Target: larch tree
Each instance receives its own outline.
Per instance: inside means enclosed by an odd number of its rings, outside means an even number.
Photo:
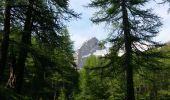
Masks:
[[[6,64],[8,52],[9,40],[10,28],[11,14],[11,3],[10,5],[11,1],[12,0],[5,0],[5,12],[4,16],[5,14],[4,23],[3,29],[4,28],[2,37],[1,50],[1,55],[0,59],[1,57],[0,66],[0,81],[3,77],[3,75]]]
[[[92,0],[92,1],[89,5],[89,7],[95,8],[99,10],[95,13],[93,19],[92,17],[92,22],[93,22],[97,24],[103,22],[105,22],[112,27],[112,31],[110,35],[109,36],[109,40],[112,44],[112,50],[110,54],[118,54],[120,50],[124,51],[123,57],[122,55],[123,61],[121,64],[125,70],[126,74],[126,99],[129,100],[135,100],[134,88],[133,77],[133,54],[136,54],[137,56],[141,55],[145,55],[142,53],[149,48],[152,48],[159,45],[160,44],[154,41],[153,42],[153,37],[155,37],[159,31],[159,28],[162,24],[159,17],[151,13],[151,9],[147,9],[144,5],[150,1],[148,0]],[[112,52],[116,52],[117,53],[112,53]]]
[[[20,46],[19,54],[17,62],[16,75],[16,87],[15,87],[17,91],[20,91],[21,89],[24,76],[24,71],[25,63],[27,56],[28,52],[30,52],[31,42],[32,36],[36,36],[42,43],[45,43],[53,47],[60,47],[61,39],[62,36],[61,33],[64,27],[63,22],[63,21],[67,21],[71,19],[73,17],[78,17],[78,14],[77,14],[72,10],[68,8],[68,0],[38,0],[36,1],[32,0],[28,0],[28,1],[27,5],[20,6],[23,7],[23,6],[27,9],[21,10],[23,9],[18,9],[22,12],[19,14],[24,15],[21,19],[21,20],[24,19],[24,23],[23,30],[21,38],[21,42],[22,46]]]
[[[21,42],[25,47],[22,46],[20,48],[18,60],[17,65],[16,80],[16,85],[15,87],[18,93],[19,91],[20,93],[21,89],[23,80],[24,76],[23,77],[24,73],[24,71],[25,61],[27,56],[28,50],[28,48],[25,48],[30,46],[28,45],[31,45],[31,41],[32,25],[33,25],[32,14],[33,2],[34,4],[33,0],[29,0],[28,8],[27,9],[26,13],[26,17],[24,25],[24,28],[22,33]]]

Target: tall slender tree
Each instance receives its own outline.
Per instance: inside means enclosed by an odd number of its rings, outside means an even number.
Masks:
[[[4,30],[2,38],[1,50],[1,54],[0,69],[0,81],[2,79],[5,66],[6,66],[6,62],[8,53],[9,41],[10,27],[10,23],[11,17],[10,19],[11,15],[11,4],[10,6],[11,0],[6,0],[5,3],[5,13],[4,26]]]
[[[32,16],[33,0],[29,0],[28,9],[27,7],[26,17],[24,25],[24,28],[21,39],[21,44],[22,42],[24,46],[29,47],[30,43],[31,45],[31,41],[32,25],[33,25]],[[24,75],[24,71],[25,61],[27,56],[28,50],[27,48],[21,46],[20,48],[18,60],[17,64],[17,68],[16,81],[16,87],[15,87],[18,93],[19,91],[20,93],[22,85],[24,76],[22,75]]]
[[[151,48],[159,45],[160,44],[154,41],[153,42],[153,37],[155,37],[159,31],[159,27],[162,25],[159,19],[159,17],[151,13],[151,9],[142,9],[149,0],[93,0],[89,5],[90,7],[97,8],[100,10],[94,14],[96,15],[91,20],[95,23],[105,22],[113,26],[112,29],[113,30],[110,36],[109,37],[109,41],[112,42],[112,51],[114,52],[118,52],[121,50],[125,51],[123,56],[121,57],[125,60],[123,60],[123,64],[120,64],[124,67],[126,74],[127,86],[126,99],[129,100],[135,100],[134,90],[133,79],[133,64],[132,62],[133,58],[133,54],[140,55],[144,55],[143,53],[146,49],[147,48]],[[112,53],[112,52],[109,54],[118,54],[116,53]]]

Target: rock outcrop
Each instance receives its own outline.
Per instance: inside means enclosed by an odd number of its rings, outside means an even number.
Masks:
[[[80,47],[81,48],[77,50],[75,56],[76,54],[76,62],[79,69],[81,69],[87,57],[91,55],[102,56],[107,53],[106,52],[106,51],[101,49],[101,47],[99,45],[99,40],[98,39],[94,37],[95,38],[92,38],[89,40],[83,43],[84,44]]]

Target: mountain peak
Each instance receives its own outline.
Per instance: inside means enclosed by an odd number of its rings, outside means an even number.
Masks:
[[[92,38],[83,43],[81,47],[76,52],[76,62],[78,67],[81,68],[84,64],[85,61],[87,57],[91,55],[102,56],[106,53],[104,50],[103,51],[99,45],[99,40],[95,37]]]

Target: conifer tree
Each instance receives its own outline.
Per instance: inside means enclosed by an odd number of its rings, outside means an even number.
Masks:
[[[97,11],[92,19],[93,22],[97,24],[102,22],[106,22],[108,24],[112,26],[112,32],[109,37],[109,41],[112,42],[112,50],[110,54],[119,54],[117,53],[121,50],[125,51],[122,57],[124,61],[119,65],[122,65],[125,70],[126,74],[126,88],[127,86],[126,99],[129,100],[135,100],[134,90],[133,79],[133,64],[132,62],[133,58],[133,54],[137,55],[138,56],[148,56],[143,53],[146,49],[156,47],[154,46],[159,46],[159,43],[153,41],[153,37],[155,37],[159,31],[159,27],[162,25],[160,21],[159,17],[151,13],[151,9],[142,9],[140,8],[144,8],[146,3],[150,0],[92,0],[92,2],[88,5],[91,7],[98,9],[98,13]]]
[[[5,65],[6,67],[6,62],[8,53],[9,39],[10,29],[11,15],[11,3],[10,5],[11,1],[12,0],[5,0],[5,12],[4,16],[5,15],[4,24],[4,28],[3,32],[4,30],[2,37],[1,52],[0,56],[1,54],[0,61],[0,81],[2,79],[4,71]]]
[[[64,26],[62,21],[65,20],[65,21],[68,20],[73,17],[77,17],[78,15],[73,11],[69,9],[68,8],[68,1],[66,0],[62,1],[54,0],[48,0],[48,3],[47,1],[39,0],[35,1],[33,0],[29,0],[26,6],[26,9],[22,10],[23,9],[18,9],[21,11],[22,15],[25,15],[25,18],[22,16],[24,20],[24,26],[21,38],[21,42],[23,46],[20,46],[19,55],[17,63],[16,80],[16,88],[19,92],[22,86],[22,85],[24,74],[24,70],[26,58],[28,53],[31,46],[31,39],[32,35],[36,35],[37,38],[43,43],[45,43],[49,45],[50,46],[55,47],[59,46],[60,48],[61,38],[61,32]],[[44,14],[45,12],[45,16]]]
[[[31,46],[31,41],[32,25],[33,25],[32,18],[32,14],[33,0],[29,0],[29,4],[26,12],[26,18],[25,20],[23,33],[21,38],[21,42],[22,42],[24,46],[29,47],[30,44]],[[19,56],[18,59],[17,66],[16,81],[16,87],[15,87],[18,93],[21,91],[22,83],[23,83],[24,73],[24,68],[27,55],[28,51],[28,49],[26,48],[21,47],[20,50]]]

